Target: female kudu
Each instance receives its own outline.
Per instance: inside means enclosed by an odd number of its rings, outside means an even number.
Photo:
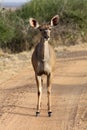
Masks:
[[[42,89],[42,76],[44,73],[47,77],[47,87],[48,103],[48,116],[51,116],[52,111],[51,110],[51,87],[52,75],[55,65],[56,60],[54,51],[50,44],[49,45],[50,34],[52,26],[56,26],[57,25],[59,20],[59,16],[57,15],[52,18],[50,23],[46,24],[40,25],[39,24],[35,19],[31,18],[29,19],[30,25],[36,29],[39,29],[41,33],[41,37],[40,41],[36,46],[34,51],[32,55],[32,64],[35,72],[35,76],[37,85],[38,93],[37,109],[36,115],[37,117],[40,113],[40,105],[41,101]]]

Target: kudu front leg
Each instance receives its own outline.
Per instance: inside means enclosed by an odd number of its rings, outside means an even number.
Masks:
[[[36,78],[37,88],[37,93],[38,97],[37,102],[37,108],[36,115],[37,117],[40,113],[41,102],[42,90],[42,85],[41,76],[37,76],[36,74]]]
[[[51,108],[51,81],[52,75],[50,74],[48,75],[47,76],[47,90],[48,102],[48,116],[50,117],[52,113]]]

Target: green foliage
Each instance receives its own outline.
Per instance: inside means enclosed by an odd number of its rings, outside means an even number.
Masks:
[[[69,21],[69,18],[73,20],[75,22],[79,21],[80,20],[84,21],[84,22],[86,21],[87,23],[87,1],[85,0],[72,0],[74,1],[70,0],[31,0],[30,2],[26,4],[22,7],[21,12],[19,9],[18,14],[19,16],[24,19],[28,19],[30,17],[34,17],[40,21],[41,21],[41,22],[45,20],[45,21],[49,21],[51,17],[55,15],[55,14],[59,14],[63,19],[63,17],[66,19],[64,19],[66,22],[67,18]],[[64,16],[66,16],[65,18]]]
[[[13,52],[18,52],[26,49],[26,45],[25,45],[27,37],[28,33],[27,35],[27,30],[25,25],[24,20],[17,16],[16,12],[11,11],[9,10],[10,11],[5,11],[1,12],[0,19],[1,17],[0,22],[0,47],[4,49],[5,50],[8,48],[9,49]],[[29,48],[28,44],[27,47]]]
[[[47,21],[51,19],[50,18],[59,12],[62,7],[62,5],[64,1],[62,0],[31,0],[31,1],[23,6],[21,10],[20,16],[24,19],[26,19],[30,17],[34,17],[38,19],[40,21],[45,21],[43,20]],[[18,14],[20,11],[19,9],[19,11]]]
[[[7,42],[10,42],[12,38],[14,37],[14,32],[13,29],[11,27],[7,22],[9,20],[7,18],[1,17],[1,19],[0,19],[0,46],[3,46],[4,48],[5,44],[7,44]],[[6,23],[7,23],[7,24]]]
[[[86,40],[87,28],[87,1],[85,0],[53,0],[31,0],[31,1],[23,6],[20,12],[19,11],[17,12],[20,18],[28,20],[30,18],[28,17],[33,17],[37,19],[38,19],[39,22],[46,22],[50,21],[50,20],[55,14],[59,14],[60,18],[60,20],[59,25],[55,31],[56,33],[52,34],[54,35],[52,36],[58,40],[58,36],[61,37],[63,44],[74,44],[76,43],[78,38],[80,37],[83,39],[81,40]],[[68,42],[65,42],[66,41]]]

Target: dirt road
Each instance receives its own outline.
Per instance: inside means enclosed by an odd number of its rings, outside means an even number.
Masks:
[[[87,52],[86,50],[82,51],[81,50],[73,51],[75,50],[71,51],[66,51],[62,53],[58,53],[57,55],[57,59],[56,70],[54,74],[53,84],[52,91],[52,108],[53,112],[52,117],[48,117],[47,112],[47,94],[46,90],[45,79],[44,78],[44,83],[42,99],[42,107],[41,114],[39,117],[35,117],[36,107],[37,95],[36,91],[37,91],[34,77],[34,73],[31,64],[29,64],[26,68],[24,67],[17,75],[13,76],[8,80],[6,80],[0,84],[0,130],[87,130]]]

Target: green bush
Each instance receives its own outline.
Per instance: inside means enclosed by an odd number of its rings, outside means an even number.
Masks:
[[[19,52],[23,50],[26,50],[26,45],[24,44],[28,42],[26,42],[27,37],[28,33],[27,35],[27,30],[25,25],[24,20],[17,16],[16,12],[8,11],[3,11],[5,12],[1,13],[0,28],[0,47],[5,50],[8,48],[9,49],[13,52]]]
[[[81,37],[81,38],[84,42],[87,38],[86,39],[87,31],[87,1],[85,0],[67,0],[31,0],[31,1],[23,6],[20,11],[17,12],[18,16],[25,20],[25,18],[28,22],[29,17],[33,17],[37,19],[40,22],[46,22],[50,21],[50,20],[55,14],[59,14],[60,18],[60,20],[59,24],[56,28],[56,33],[53,34],[54,40],[56,36],[57,41],[58,39],[59,41],[58,36],[61,37],[61,38],[63,42],[62,44],[73,44],[77,43],[78,38]],[[19,13],[20,12],[22,13]],[[68,42],[65,42],[66,41]]]
[[[6,18],[1,17],[0,22],[0,45],[1,47],[5,47],[7,44],[7,42],[11,42],[11,41],[14,36],[14,31],[11,27],[9,23],[7,21],[9,20],[5,17]]]

